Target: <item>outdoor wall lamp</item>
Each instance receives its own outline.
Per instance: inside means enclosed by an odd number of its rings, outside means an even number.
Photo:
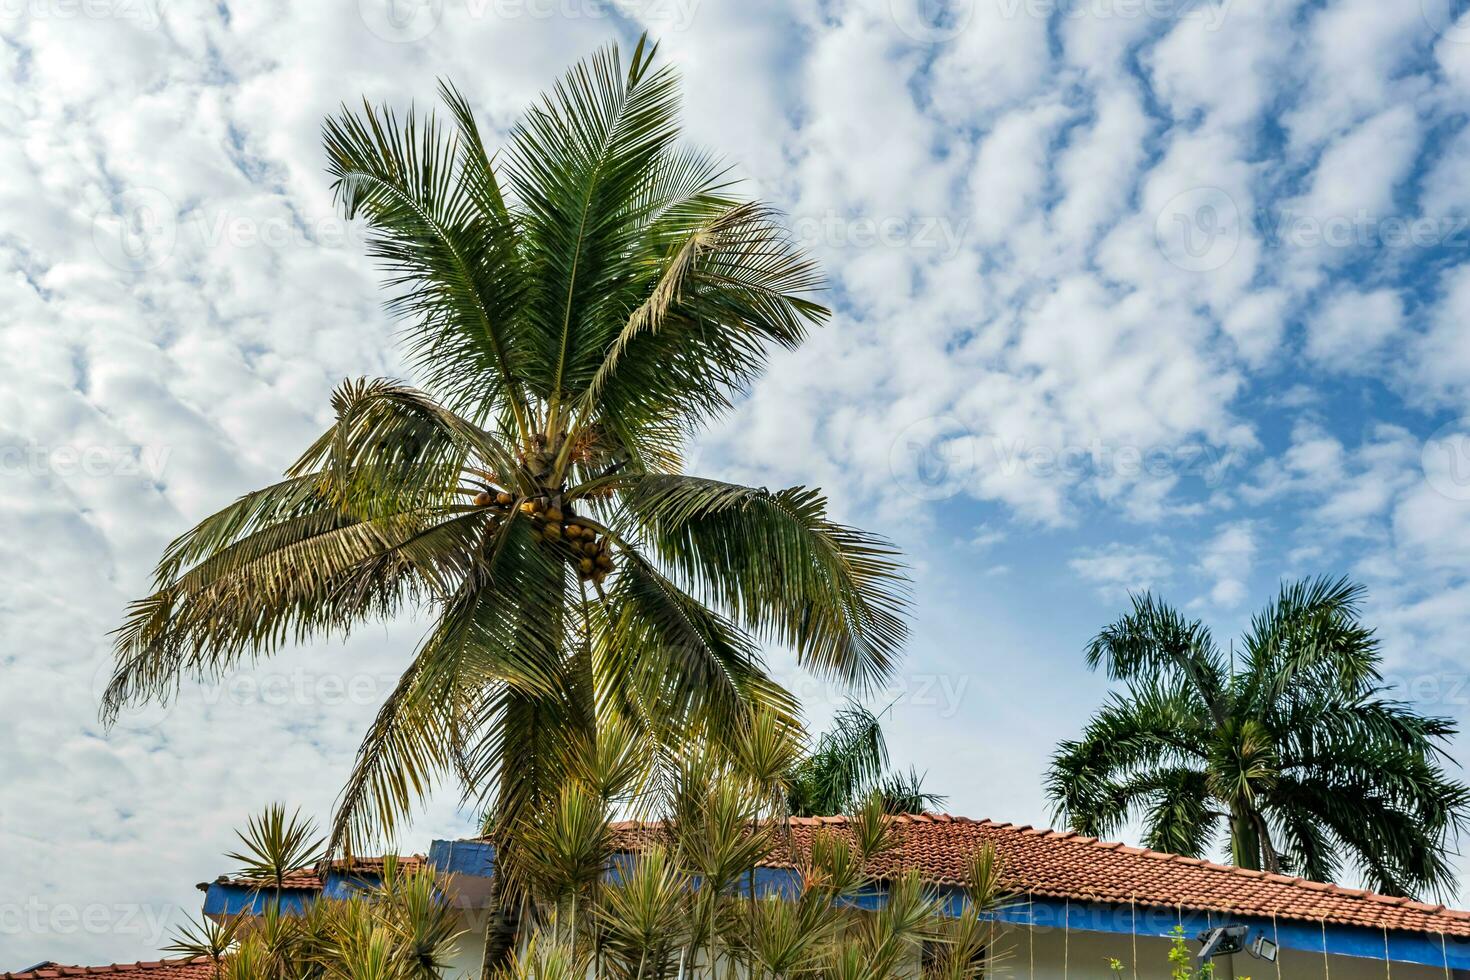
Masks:
[[[1216,956],[1228,956],[1245,950],[1249,927],[1242,925],[1234,925],[1213,928],[1200,933],[1197,938],[1202,945],[1197,957],[1202,961],[1207,961]],[[1272,962],[1276,961],[1278,945],[1261,931],[1249,946],[1249,953],[1254,957]]]

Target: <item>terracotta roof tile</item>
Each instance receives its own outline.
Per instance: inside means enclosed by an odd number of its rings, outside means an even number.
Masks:
[[[893,876],[916,868],[927,880],[942,884],[962,884],[970,854],[987,842],[1001,854],[1009,890],[1038,897],[1096,901],[1190,911],[1230,910],[1235,913],[1292,920],[1470,937],[1470,912],[1298,878],[1232,867],[1205,860],[1148,850],[1067,832],[924,813],[890,818],[898,827],[900,846],[875,860],[879,876]],[[804,851],[819,828],[843,828],[844,818],[791,818],[790,845],[794,852]],[[621,822],[613,825],[622,849],[635,850],[650,843],[662,831],[658,823]],[[793,867],[792,852],[771,855],[767,866]]]
[[[22,972],[0,974],[0,980],[54,980],[60,978],[146,974],[148,980],[206,980],[213,975],[212,964],[207,958],[194,958],[124,963],[89,967],[60,965],[53,963],[46,963],[33,970]]]
[[[327,868],[320,866],[297,869],[288,873],[284,880],[285,888],[292,890],[319,891],[322,887],[322,874]],[[348,869],[370,873],[381,873],[385,861],[385,857],[364,857],[355,859],[350,863],[341,860],[333,861],[330,866],[331,870],[340,871]],[[214,883],[251,887],[269,887],[272,883],[265,880],[241,876],[220,875]],[[424,855],[409,855],[397,858],[399,869],[404,872],[415,871],[426,863]]]

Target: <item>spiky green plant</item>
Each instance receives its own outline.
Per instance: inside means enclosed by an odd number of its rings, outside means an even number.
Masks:
[[[600,928],[597,943],[603,969],[616,980],[661,980],[677,973],[686,953],[686,938],[690,931],[690,908],[696,897],[685,874],[681,873],[665,846],[652,846],[640,853],[636,861],[628,862],[602,892],[602,901],[597,910]]]
[[[162,951],[186,957],[206,959],[214,965],[216,978],[221,974],[221,965],[226,957],[235,947],[240,937],[241,920],[237,917],[218,920],[202,918],[197,921],[188,921],[178,928],[172,941]]]
[[[1133,815],[1144,819],[1147,847],[1202,857],[1224,827],[1233,864],[1331,882],[1353,867],[1374,889],[1391,894],[1444,893],[1455,882],[1448,856],[1470,813],[1470,788],[1448,776],[1443,749],[1457,728],[1451,719],[1426,716],[1389,697],[1380,676],[1378,640],[1358,615],[1364,590],[1342,578],[1284,583],[1276,600],[1256,617],[1235,651],[1222,652],[1207,628],[1149,595],[1134,597],[1130,614],[1100,632],[1088,648],[1087,661],[1126,685],[1091,719],[1079,740],[1060,743],[1048,777],[1048,791],[1062,820],[1086,835],[1112,835]]]
[[[437,980],[450,967],[461,933],[457,911],[447,902],[429,868],[405,871],[392,856],[385,860],[379,883],[346,899],[318,899],[299,912],[285,912],[275,903],[268,904],[259,917],[186,930],[168,950],[217,959],[218,975],[228,980]]]
[[[241,851],[228,853],[228,857],[238,862],[240,875],[256,882],[260,889],[270,887],[273,904],[278,905],[285,889],[285,880],[291,873],[314,867],[323,856],[324,839],[318,835],[315,822],[301,814],[299,808],[288,816],[284,804],[272,803],[259,815],[249,817],[245,830],[235,832],[244,847]]]
[[[795,887],[751,888],[750,869],[780,856],[789,843],[776,821],[760,816],[770,805],[764,786],[735,769],[701,757],[688,761],[655,808],[664,819],[642,827],[635,852],[605,855],[601,883],[583,878],[576,888],[586,909],[577,927],[567,928],[565,896],[543,888],[528,889],[539,897],[528,928],[541,948],[557,950],[557,962],[583,962],[593,977],[617,980],[709,980],[739,974],[759,980],[870,978],[876,980],[911,975],[923,960],[926,974],[945,980],[974,980],[995,963],[996,922],[988,914],[1006,900],[999,860],[992,849],[982,847],[970,860],[968,887],[947,898],[955,917],[943,914],[943,896],[912,873],[881,883],[885,899],[877,912],[858,911],[857,898],[879,889],[873,862],[899,844],[892,821],[875,794],[841,826],[816,830],[808,847],[795,852]],[[535,833],[563,837],[555,852],[580,852],[581,833],[550,820]],[[537,972],[534,959],[523,956],[503,976],[512,980]]]
[[[585,784],[570,786],[544,820],[515,825],[522,885],[529,906],[523,938],[492,974],[499,980],[717,980],[740,974],[755,980],[890,980],[921,975],[930,980],[977,980],[995,965],[996,920],[989,914],[1006,901],[999,858],[987,847],[971,856],[965,888],[944,894],[910,873],[879,881],[873,863],[899,844],[893,823],[876,794],[841,824],[817,830],[808,847],[791,852],[796,875],[762,891],[745,888],[747,870],[782,858],[791,841],[772,819],[750,820],[770,804],[766,789],[726,761],[718,765],[704,759],[685,764],[679,784],[660,788],[651,809],[663,818],[641,826],[632,848],[619,851],[598,798]],[[391,856],[384,860],[379,882],[344,899],[320,899],[300,914],[285,914],[272,904],[246,927],[232,928],[229,941],[200,936],[210,929],[193,930],[173,950],[216,957],[225,980],[430,980],[448,970],[459,937],[457,912],[427,867],[407,871]],[[876,912],[858,908],[877,892],[884,896]]]

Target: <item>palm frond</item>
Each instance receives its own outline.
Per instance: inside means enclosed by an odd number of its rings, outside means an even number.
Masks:
[[[523,521],[513,516],[500,530],[484,566],[468,578],[384,704],[361,748],[339,804],[332,835],[333,849],[353,849],[380,832],[391,835],[402,816],[446,773],[460,770],[467,752],[482,749],[490,737],[478,713],[509,689],[540,696],[560,689],[559,642],[556,612],[561,574],[532,542]]]
[[[336,198],[347,218],[364,217],[369,229],[368,252],[388,271],[389,309],[410,322],[410,352],[431,384],[457,404],[472,404],[487,418],[504,408],[524,441],[530,437],[530,422],[522,374],[524,359],[516,325],[529,286],[514,224],[502,209],[494,207],[493,174],[480,160],[483,150],[462,105],[446,92],[459,123],[458,136],[447,135],[433,114],[421,121],[412,110],[401,124],[392,110],[365,104],[358,115],[343,107],[340,115],[325,122],[323,136]]]
[[[1217,721],[1224,719],[1229,691],[1228,668],[1208,629],[1197,620],[1186,620],[1178,611],[1149,594],[1131,596],[1132,608],[1129,614],[1105,628],[1091,641],[1086,650],[1086,662],[1092,670],[1104,664],[1110,678],[1124,680],[1170,673],[1187,678]]]
[[[650,169],[676,138],[679,99],[676,78],[670,68],[652,69],[653,49],[640,41],[625,72],[616,46],[606,47],[570,70],[512,132],[506,154],[506,180],[523,212],[520,228],[531,274],[522,309],[528,341],[529,376],[537,395],[548,402],[549,431],[558,431],[563,394],[573,377],[591,375],[605,347],[615,312],[639,287],[624,256],[637,252],[649,211],[640,196]]]
[[[833,724],[818,739],[813,751],[793,769],[790,805],[793,815],[810,816],[842,813],[864,797],[881,779],[888,764],[886,744],[878,718],[870,711],[856,702],[848,702],[834,714]]]
[[[905,576],[896,550],[883,539],[827,519],[825,498],[817,491],[799,487],[777,492],[685,476],[643,475],[624,480],[626,507],[650,533],[659,556],[695,591],[731,610],[742,624],[767,638],[793,646],[802,664],[860,687],[878,682],[890,674],[907,634]]]

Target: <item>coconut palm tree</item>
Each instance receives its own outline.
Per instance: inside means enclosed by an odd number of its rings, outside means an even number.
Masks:
[[[419,386],[386,379],[345,381],[331,398],[336,420],[274,484],[245,495],[172,542],[157,565],[153,593],[134,603],[116,637],[116,667],[103,701],[106,721],[127,704],[172,697],[184,677],[208,681],[291,643],[338,635],[410,609],[431,611],[433,624],[366,734],[329,834],[332,850],[352,852],[387,834],[439,779],[453,778],[504,825],[555,797],[568,743],[616,718],[636,726],[651,745],[666,747],[700,736],[726,746],[756,708],[795,724],[797,704],[764,670],[758,643],[784,644],[810,669],[861,687],[890,673],[905,637],[903,573],[895,550],[880,538],[834,521],[817,489],[767,490],[684,474],[679,453],[686,438],[730,407],[777,347],[794,348],[829,312],[812,298],[822,279],[766,205],[737,198],[718,161],[678,144],[678,81],[642,40],[626,64],[613,46],[572,69],[491,152],[464,97],[445,84],[446,118],[365,106],[327,120],[323,136],[336,197],[346,217],[363,221],[405,331]]]
[[[1236,652],[1222,653],[1208,629],[1148,594],[1132,598],[1132,612],[1100,632],[1087,649],[1087,662],[1125,684],[1088,723],[1080,739],[1059,744],[1047,780],[1058,817],[1083,834],[1112,835],[1131,817],[1143,818],[1147,847],[1202,857],[1224,827],[1234,865],[1331,881],[1351,867],[1376,890],[1395,895],[1447,891],[1455,879],[1445,855],[1470,813],[1470,789],[1446,775],[1442,752],[1457,727],[1449,719],[1424,716],[1386,695],[1378,668],[1381,659],[1375,632],[1360,621],[1363,588],[1344,579],[1317,579],[1284,584],[1274,602],[1254,617]]]

